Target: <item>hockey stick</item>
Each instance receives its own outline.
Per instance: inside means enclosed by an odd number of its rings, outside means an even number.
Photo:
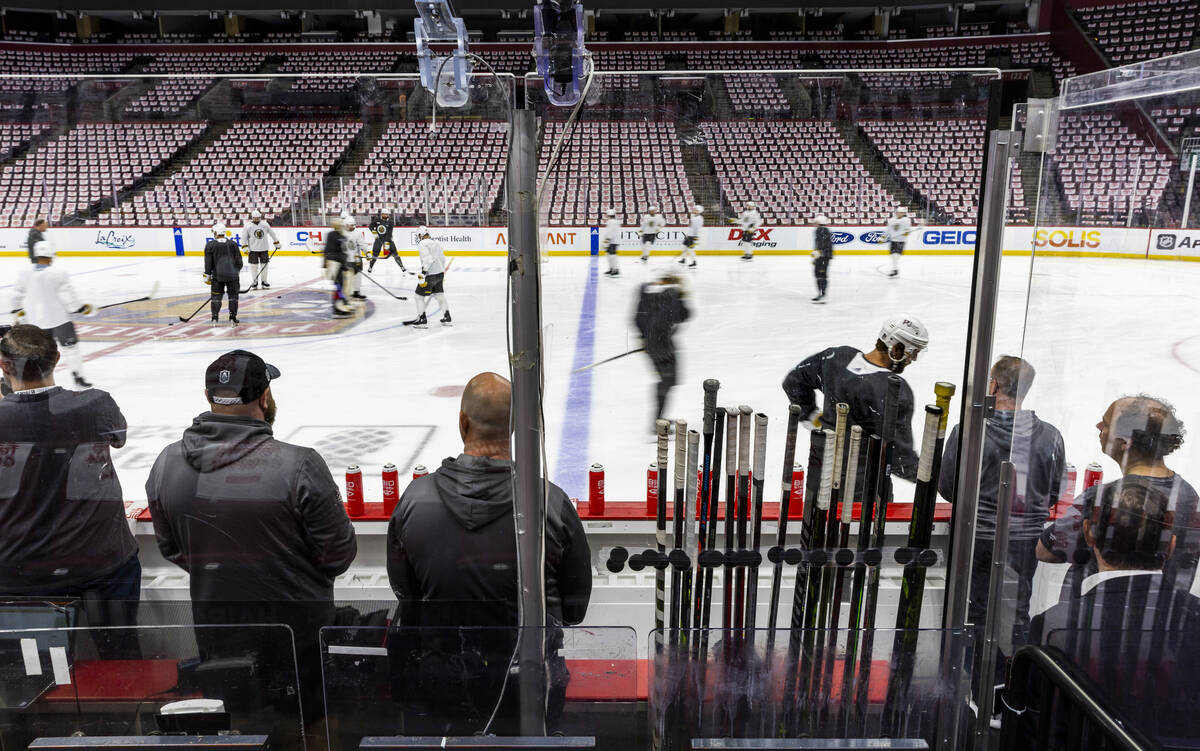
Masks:
[[[377,286],[387,294],[395,299],[405,301],[408,299],[406,296],[398,295],[392,292],[379,282],[372,277],[365,271],[359,271],[358,273]]]
[[[687,423],[683,420],[677,420],[675,424],[675,455],[673,525],[673,548],[670,556],[675,559],[677,551],[682,551],[684,544],[687,434]],[[671,594],[669,618],[669,627],[671,631],[671,642],[675,643],[678,639],[681,622],[681,598],[682,572],[679,566],[671,565]]]
[[[808,717],[810,682],[813,678],[813,657],[814,643],[818,627],[819,595],[822,572],[824,568],[823,554],[816,553],[825,547],[825,529],[832,483],[836,435],[833,430],[824,429],[818,466],[811,466],[812,478],[819,478],[816,491],[809,495],[815,501],[811,504],[812,516],[806,515],[806,526],[809,536],[806,552],[809,559],[798,572],[796,583],[797,593],[804,589],[803,642],[800,655],[798,693],[797,705],[804,708]],[[800,731],[811,734],[809,727]],[[810,454],[810,463],[815,458]],[[803,570],[803,578],[798,574]]]
[[[779,600],[782,584],[783,558],[792,486],[792,477],[801,407],[794,403],[789,406],[789,414],[785,440],[783,463],[783,476],[781,482],[782,494],[780,502],[775,552],[778,557],[773,561],[774,567],[769,605],[767,648],[767,655],[773,655],[779,606]]]
[[[708,525],[705,543],[705,553],[715,553],[717,546],[717,532],[720,492],[720,482],[721,474],[718,468],[720,461],[726,415],[724,408],[718,407],[715,411],[713,441],[713,456],[710,464],[711,484],[709,490]],[[708,631],[711,621],[712,592],[714,575],[714,567],[705,565],[701,611],[701,658],[705,655],[708,642]]]
[[[752,408],[747,405],[741,405],[739,420],[736,501],[736,520],[737,550],[739,557],[747,551],[747,538],[748,510],[750,499],[750,469]],[[735,565],[733,620],[735,629],[741,630],[745,625],[745,589],[747,572],[745,565]]]
[[[159,282],[155,281],[148,295],[128,300],[100,305],[93,309],[96,311],[126,305],[138,302],[152,300],[159,287]]]
[[[646,348],[644,346],[605,359],[582,367],[573,371],[573,373],[577,373],[591,369],[603,364],[637,353],[645,351]]]
[[[720,383],[714,379],[706,379],[703,384],[704,395],[703,408],[703,458],[700,470],[700,504],[698,512],[698,531],[695,567],[695,589],[692,622],[698,628],[702,628],[703,619],[702,610],[704,603],[704,569],[700,563],[700,557],[706,549],[711,485],[712,456],[716,415],[716,398]]]
[[[753,497],[751,512],[750,554],[745,561],[748,565],[745,616],[745,624],[748,631],[754,629],[756,624],[758,577],[761,560],[760,554],[763,499],[768,418],[764,413],[755,414],[754,449],[751,476],[751,489]]]
[[[942,409],[933,405],[927,405],[915,491],[907,545],[914,559],[905,565],[898,609],[889,683],[882,720],[883,731],[885,735],[901,721],[902,706],[907,700],[908,688],[912,677],[926,574],[925,562],[917,557],[930,545],[937,485],[932,480],[933,458]]]
[[[834,571],[833,562],[839,523],[839,504],[841,497],[848,423],[849,405],[840,401],[835,407],[836,416],[833,467],[829,493],[827,499],[825,539],[826,558],[821,572],[816,636],[817,640],[816,653],[818,661],[814,665],[814,691],[818,691],[818,718],[824,718],[828,705],[828,688],[832,677],[826,673],[826,667],[833,668],[828,654],[836,649],[836,622],[831,619]],[[818,514],[823,510],[818,506]]]
[[[204,307],[210,305],[211,296],[210,294],[210,299],[207,299],[201,303],[199,307],[188,316],[186,317],[178,316],[178,320],[181,322],[188,322],[198,314]]]
[[[853,707],[851,686],[855,675],[854,670],[859,640],[861,635],[860,626],[867,565],[860,559],[855,564],[852,579],[852,591],[849,606],[847,643],[843,673],[842,701],[843,705],[843,734],[848,734]],[[863,481],[862,486],[864,490],[859,520],[857,547],[858,558],[864,558],[870,541],[874,509],[874,493],[880,457],[880,437],[873,434],[867,438]]]
[[[655,534],[657,551],[661,557],[666,555],[666,485],[668,453],[668,433],[669,421],[659,418],[656,422],[658,492],[656,512],[656,530]],[[655,572],[655,628],[660,634],[665,624],[665,568],[659,565]]]
[[[267,263],[262,264],[259,270],[255,274],[250,285],[245,289],[240,289],[238,294],[246,294],[258,283],[258,279],[262,272],[266,270],[267,266],[273,258],[275,254],[279,249],[278,245],[274,250],[272,250],[268,258]]]
[[[833,572],[834,584],[831,603],[830,618],[831,642],[826,656],[824,694],[831,703],[832,697],[832,682],[836,659],[837,636],[840,617],[841,602],[844,589],[845,567],[850,561],[843,558],[848,552],[849,536],[857,480],[862,431],[860,426],[856,425],[850,428],[846,466],[846,478],[842,488],[841,499],[842,507],[839,534],[837,540]],[[848,622],[847,647],[845,659],[849,659],[850,631],[854,625]],[[843,699],[846,695],[846,686],[843,682],[842,689]],[[832,704],[826,703],[826,712]],[[843,681],[846,675],[843,667]]]
[[[725,498],[724,531],[725,554],[724,558],[722,626],[726,631],[724,639],[727,644],[731,635],[729,630],[732,626],[733,574],[733,564],[735,539],[736,481],[738,417],[740,413],[737,408],[730,408],[726,414],[726,448],[725,465],[726,483]]]
[[[684,553],[698,557],[696,546],[696,512],[698,451],[700,434],[693,429],[687,432],[687,446],[685,491],[684,532]],[[694,581],[691,560],[682,571],[682,587],[680,601],[680,623],[685,641],[692,624],[693,587]]]

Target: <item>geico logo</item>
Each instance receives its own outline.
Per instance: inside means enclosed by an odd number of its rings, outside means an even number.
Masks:
[[[761,228],[752,232],[751,242],[770,241],[770,234],[774,228],[769,229],[765,228]],[[744,231],[733,227],[729,232],[727,240],[731,241],[740,241]]]
[[[879,244],[885,241],[885,233],[878,230],[871,231],[865,232],[860,235],[860,240],[865,243],[872,244]]]
[[[849,232],[841,231],[835,231],[831,233],[832,238],[832,242],[834,245],[838,245],[850,243],[854,241],[854,234]]]
[[[296,234],[297,241],[303,243],[310,241],[323,241],[323,232],[319,230],[299,230]]]
[[[977,232],[973,230],[926,230],[921,237],[926,245],[974,245],[977,240]]]
[[[1086,231],[1080,230],[1042,230],[1037,231],[1035,237],[1035,247],[1058,247],[1081,248],[1096,248],[1100,246],[1101,233],[1097,230]]]

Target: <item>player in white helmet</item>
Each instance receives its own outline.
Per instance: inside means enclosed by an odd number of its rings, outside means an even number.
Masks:
[[[242,256],[236,243],[229,237],[226,225],[219,221],[212,226],[212,237],[207,241],[204,251],[205,262],[204,269],[204,278],[210,289],[211,324],[217,325],[223,294],[228,297],[230,323],[236,326],[239,322],[238,316],[240,277],[242,266]]]
[[[895,209],[894,216],[888,219],[885,229],[885,240],[888,244],[892,265],[892,269],[888,276],[893,277],[898,276],[898,269],[899,259],[904,251],[908,236],[913,230],[913,223],[908,214],[907,207],[900,206]]]
[[[831,347],[808,357],[788,373],[783,382],[783,389],[789,401],[800,406],[803,414],[814,424],[832,428],[836,422],[836,405],[843,402],[850,405],[849,425],[860,425],[864,435],[883,434],[882,416],[886,414],[885,405],[889,376],[901,374],[929,345],[929,330],[916,318],[906,313],[888,318],[882,325],[873,348],[865,353],[850,346]],[[913,447],[912,424],[914,401],[912,391],[906,382],[902,382],[896,406],[896,421],[894,425],[895,453],[892,473],[907,480],[915,480],[918,458]],[[824,396],[824,410],[818,409],[816,391],[821,391]],[[865,471],[865,454],[860,460],[860,472]]]
[[[82,388],[90,388],[92,384],[83,375],[83,362],[75,329],[70,317],[72,313],[86,315],[92,313],[92,306],[80,302],[66,271],[60,268],[52,268],[56,253],[48,240],[38,240],[33,246],[34,264],[23,268],[19,273],[15,284],[12,302],[17,322],[36,326],[50,332],[60,346],[61,357],[71,371],[76,385]]]
[[[331,221],[332,229],[328,234],[323,254],[323,261],[326,278],[333,282],[332,303],[331,313],[334,318],[344,318],[351,317],[355,311],[345,296],[351,281],[352,271],[349,271],[349,246],[346,214],[335,216]]]
[[[828,267],[833,255],[833,249],[832,234],[828,226],[830,221],[824,214],[818,214],[814,219],[815,226],[814,239],[815,248],[812,252],[814,271],[818,293],[811,301],[815,304],[824,304],[827,290]]]
[[[738,243],[739,249],[743,250],[742,260],[748,261],[753,259],[753,243],[756,232],[763,226],[763,219],[754,202],[745,202],[743,211],[734,222],[741,227],[742,233]]]
[[[690,257],[689,268],[695,268],[697,264],[695,248],[698,243],[704,226],[703,209],[702,205],[696,204],[691,207],[688,224],[683,241],[683,248],[678,258],[679,263],[686,263]]]
[[[665,218],[660,214],[657,206],[653,205],[648,208],[646,213],[641,216],[640,230],[642,245],[642,253],[640,259],[643,263],[647,261],[658,234],[665,226]]]
[[[356,219],[349,211],[341,213],[341,218],[345,226],[346,240],[347,271],[349,275],[348,285],[349,297],[355,301],[364,301],[367,297],[361,293],[361,274],[363,270],[363,260],[368,254],[372,246],[372,241],[368,236],[368,229],[357,226]]]
[[[452,325],[452,320],[443,288],[443,283],[446,267],[445,250],[441,243],[433,239],[428,227],[422,226],[418,228],[418,246],[421,268],[416,289],[418,316],[402,324],[424,329],[427,325],[426,310],[431,296],[437,300],[443,312],[440,322],[447,326]]]
[[[277,250],[282,246],[270,224],[264,220],[260,211],[256,209],[251,211],[249,220],[243,227],[241,239],[242,248],[248,251],[248,256],[252,278],[249,290],[257,289],[261,283],[262,289],[269,289],[268,276],[268,266],[272,256],[272,249]]]
[[[618,248],[622,231],[622,224],[616,213],[615,209],[610,208],[605,211],[605,224],[601,234],[600,243],[605,250],[609,267],[605,274],[611,276],[619,276]]]

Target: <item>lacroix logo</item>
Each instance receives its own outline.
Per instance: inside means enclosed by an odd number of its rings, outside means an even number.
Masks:
[[[1077,229],[1063,230],[1052,230],[1038,229],[1035,235],[1035,247],[1076,248],[1089,248],[1094,249],[1099,247],[1101,243],[1101,232],[1097,230],[1081,230]]]

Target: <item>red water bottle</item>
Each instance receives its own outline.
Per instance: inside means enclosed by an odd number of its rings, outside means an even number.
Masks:
[[[1065,468],[1066,480],[1060,498],[1060,502],[1071,503],[1075,499],[1078,477],[1076,467],[1070,463],[1066,463]]]
[[[656,517],[659,493],[658,482],[658,470],[656,462],[650,462],[648,470],[646,484],[646,507],[645,512],[647,516]]]
[[[792,470],[792,477],[787,518],[790,520],[803,519],[804,492],[804,481],[805,476],[804,469],[801,464],[794,464]]]
[[[412,479],[415,480],[425,476],[429,474],[427,468],[423,465],[416,465],[413,470]]]
[[[605,496],[604,467],[598,463],[593,463],[589,469],[588,511],[591,516],[603,516],[605,509]]]
[[[346,506],[348,515],[353,517],[364,515],[364,497],[362,483],[362,471],[357,465],[351,465],[347,468],[345,477],[346,489]]]
[[[1087,464],[1084,475],[1081,493],[1094,486],[1101,484],[1103,477],[1103,473],[1101,465],[1095,462]]]
[[[398,469],[393,463],[386,463],[382,470],[382,483],[383,511],[385,516],[390,517],[398,503],[399,498],[398,483]]]

